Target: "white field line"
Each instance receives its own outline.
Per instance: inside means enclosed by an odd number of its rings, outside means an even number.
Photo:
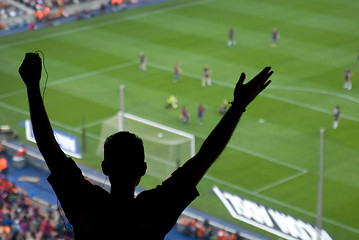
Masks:
[[[51,81],[47,83],[47,87],[55,86],[61,84],[77,80],[88,77],[94,76],[103,73],[127,67],[138,63],[139,62],[135,60],[131,61],[108,67],[80,74],[64,78],[57,80]],[[0,100],[9,97],[10,97],[27,92],[26,91],[25,85],[24,88],[19,90],[14,91],[9,93],[1,94],[0,96]]]
[[[255,193],[251,191],[241,187],[233,184],[214,177],[208,174],[203,177],[214,182],[218,184],[226,185],[227,186],[238,190],[270,202],[274,203],[287,208],[291,209],[295,211],[315,218],[316,214],[298,207],[292,205],[284,202],[264,195],[260,193]],[[346,230],[359,234],[359,229],[352,227],[334,220],[323,216],[323,221],[327,222],[331,224],[339,227]],[[0,102],[0,106],[9,109],[27,116],[29,116],[28,112],[6,104]],[[65,124],[61,124],[55,121],[50,121],[56,126],[60,126],[71,131],[78,133],[80,133],[80,130],[66,125]],[[93,134],[87,133],[86,135],[94,139],[101,140],[98,136]]]
[[[274,85],[270,87],[274,89],[286,90],[295,91],[299,91],[313,93],[326,95],[333,96],[345,99],[351,101],[355,103],[359,103],[359,99],[352,96],[341,93],[334,92],[322,89],[317,89],[304,87],[292,86],[284,86]]]
[[[280,180],[276,181],[272,183],[257,189],[254,192],[253,190],[253,194],[256,194],[263,191],[279,185],[283,183],[287,182],[294,179],[307,173],[307,171],[303,171],[298,173],[297,173],[287,177],[283,178]]]
[[[216,183],[216,184],[220,184],[224,185],[233,189],[235,189],[240,191],[251,195],[256,195],[253,192],[247,189],[237,185],[231,183],[226,181],[210,175],[205,173],[204,178],[212,181]]]
[[[282,97],[277,96],[264,92],[260,94],[265,97],[270,98],[275,100],[284,102],[301,107],[309,109],[323,113],[333,115],[333,111],[329,110],[319,107],[309,104],[304,103],[302,102],[293,100],[288,98]],[[359,122],[359,118],[346,114],[341,113],[341,118],[347,119],[355,122]]]
[[[58,80],[50,82],[47,85],[48,87],[57,85],[69,82],[80,79],[88,77],[97,75],[103,73],[111,71],[116,70],[133,65],[139,62],[134,60],[132,61],[131,61],[115,65],[92,71],[81,74],[76,75]]]
[[[27,111],[20,109],[16,107],[14,107],[8,104],[0,102],[0,106],[7,109],[11,110],[17,113],[24,114],[22,115],[30,116],[29,113],[29,111]]]
[[[24,93],[26,92],[25,85],[23,85],[23,89],[20,89],[15,91],[2,94],[0,94],[0,100],[5,98],[14,96],[20,94]]]
[[[265,160],[290,168],[301,172],[304,173],[308,172],[308,170],[290,163],[282,161],[272,157],[247,149],[246,148],[235,145],[228,143],[230,144],[227,144],[228,147],[234,149],[248,154]],[[201,136],[201,138],[205,139],[205,137]],[[200,137],[199,135],[198,137]]]
[[[320,89],[304,88],[300,87],[282,86],[274,85],[273,83],[273,87],[271,84],[270,88],[276,89],[280,89],[294,91],[299,91],[315,93],[329,95],[341,98],[357,103],[359,103],[359,99],[351,96],[347,96],[347,95]],[[333,115],[332,110],[329,110],[309,104],[301,103],[303,102],[293,100],[288,98],[276,96],[272,94],[269,94],[265,92],[261,92],[261,96],[284,102],[295,105],[301,107],[328,114]],[[173,72],[173,69],[165,66],[153,63],[148,62],[147,65],[155,68],[169,72]],[[235,85],[230,83],[212,79],[212,84],[216,84],[221,86],[228,87],[234,89]],[[341,118],[347,119],[352,121],[359,122],[359,118],[346,114],[341,113]],[[181,73],[181,74],[195,79],[202,80],[202,76],[200,75],[184,72]]]
[[[77,33],[81,31],[89,30],[100,27],[105,26],[112,24],[119,23],[124,21],[133,20],[154,15],[159,14],[170,11],[179,9],[210,2],[215,0],[200,0],[202,1],[197,1],[184,4],[175,6],[170,6],[162,9],[149,11],[149,12],[142,13],[129,16],[113,20],[105,21],[95,24],[80,27],[71,29],[71,30],[60,31],[52,34],[48,34],[48,35],[36,38],[19,41],[7,44],[4,44],[0,45],[0,49],[9,48],[20,45],[47,39],[59,36],[61,36],[73,33]]]

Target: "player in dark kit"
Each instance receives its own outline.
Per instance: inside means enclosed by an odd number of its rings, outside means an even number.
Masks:
[[[33,53],[27,53],[24,60],[19,69],[20,74],[26,86],[34,134],[39,149],[50,171],[48,179],[54,190],[68,219],[73,226],[76,240],[100,240],[124,239],[139,240],[148,239],[155,240],[164,239],[165,235],[172,229],[183,210],[199,195],[196,186],[210,167],[222,152],[230,139],[240,119],[246,108],[270,83],[269,78],[273,73],[269,67],[265,68],[248,83],[244,84],[246,74],[242,73],[235,88],[232,105],[204,142],[197,154],[189,160],[160,185],[153,189],[144,191],[135,196],[135,190],[147,168],[143,143],[135,134],[127,132],[117,132],[106,139],[104,146],[104,159],[101,166],[104,174],[108,176],[112,189],[108,192],[100,187],[87,181],[74,161],[66,156],[57,142],[45,109],[40,90],[40,83],[42,67],[40,56]]]
[[[339,126],[338,125],[340,118],[340,108],[338,105],[333,111],[334,121],[333,125],[333,129],[335,129]]]
[[[279,35],[278,31],[276,27],[274,27],[272,31],[272,47],[276,47],[277,45],[277,41],[279,37]]]
[[[200,104],[198,107],[198,112],[199,124],[202,125],[203,123],[203,117],[205,109],[203,105],[204,104]]]
[[[345,69],[345,80],[344,89],[351,90],[352,88],[352,84],[351,79],[352,73],[348,66]]]
[[[186,106],[185,105],[182,109],[181,113],[181,117],[184,125],[186,125],[189,121],[189,115],[188,110]]]
[[[146,57],[143,52],[140,52],[140,70],[145,71],[147,70],[146,61]]]
[[[227,43],[228,47],[231,47],[233,43],[233,47],[234,46],[236,45],[236,41],[234,39],[234,30],[232,27],[229,32],[229,39]]]
[[[174,73],[173,82],[178,82],[176,81],[180,80],[179,74],[181,71],[180,66],[179,68],[179,63],[176,63],[174,69]]]

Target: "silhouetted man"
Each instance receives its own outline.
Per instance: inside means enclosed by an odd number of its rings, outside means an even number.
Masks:
[[[111,187],[110,193],[84,179],[81,171],[72,159],[67,157],[60,148],[55,138],[47,115],[44,107],[40,91],[40,83],[42,66],[40,57],[33,53],[27,53],[21,66],[19,72],[27,88],[31,117],[33,129],[38,146],[48,166],[51,173],[48,179],[56,194],[68,219],[73,226],[76,239],[132,239],[162,239],[174,225],[181,212],[199,195],[196,186],[208,169],[224,149],[248,104],[264,89],[270,84],[268,80],[272,73],[269,67],[265,68],[252,80],[246,84],[243,84],[246,74],[242,73],[234,91],[234,99],[231,106],[222,119],[205,141],[198,153],[175,172],[159,186],[134,196],[135,188],[146,171],[145,155],[142,140],[128,132],[118,132],[108,138],[104,145],[104,160],[102,164],[102,169],[105,175],[109,176]]]

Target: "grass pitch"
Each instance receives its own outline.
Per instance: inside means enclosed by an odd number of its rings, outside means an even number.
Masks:
[[[194,134],[198,148],[219,120],[217,109],[224,99],[232,100],[233,87],[240,73],[244,70],[249,80],[264,67],[270,65],[275,72],[271,86],[248,108],[227,148],[198,186],[201,196],[193,202],[192,207],[242,226],[252,228],[232,218],[217,198],[209,190],[216,185],[228,191],[261,203],[315,224],[318,174],[319,142],[319,129],[325,127],[325,147],[323,213],[323,227],[336,239],[359,239],[359,223],[356,216],[359,211],[359,111],[358,64],[357,59],[359,31],[359,3],[355,0],[299,0],[295,1],[273,0],[205,0],[199,1],[180,0],[170,1],[31,32],[0,38],[0,124],[9,124],[19,132],[21,138],[25,139],[23,129],[17,125],[29,117],[25,90],[17,71],[25,52],[41,49],[45,54],[45,62],[49,77],[45,98],[45,104],[54,127],[79,136],[84,120],[87,127],[87,141],[88,149],[80,163],[99,169],[101,159],[95,155],[102,121],[115,115],[119,108],[119,84],[126,85],[126,110],[131,113]],[[177,94],[180,107],[186,105],[190,112],[190,123],[184,127],[179,116],[179,110],[164,109],[169,94]],[[202,88],[201,81],[204,64],[209,64],[214,86]],[[353,89],[349,91],[343,89],[345,65],[353,71]],[[336,105],[340,105],[342,116],[338,129],[332,130],[333,117],[332,111]],[[145,73],[139,70],[139,51],[146,53],[149,69]],[[162,181],[147,175],[140,185],[149,189]],[[201,127],[197,118],[197,107],[201,102],[206,106],[204,123]],[[182,67],[181,81],[172,83],[173,69],[176,62]],[[235,31],[236,47],[227,47],[228,31],[232,26]],[[271,30],[276,26],[280,34],[277,47],[271,47]]]

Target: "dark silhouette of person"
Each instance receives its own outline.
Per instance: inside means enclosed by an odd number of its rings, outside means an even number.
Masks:
[[[243,84],[246,74],[242,73],[234,91],[234,99],[231,106],[216,127],[209,135],[196,155],[189,160],[160,185],[153,189],[142,192],[135,197],[135,188],[139,183],[146,170],[145,154],[142,140],[132,133],[126,132],[118,132],[107,138],[104,145],[104,159],[102,163],[103,173],[108,176],[111,184],[110,193],[100,187],[92,184],[84,178],[81,171],[72,159],[67,157],[60,148],[54,136],[43,102],[40,90],[40,83],[42,67],[41,58],[36,53],[27,53],[18,71],[26,85],[33,129],[38,147],[44,158],[51,173],[48,179],[54,190],[67,217],[74,229],[75,239],[142,239],[163,239],[175,224],[182,211],[199,195],[196,186],[208,169],[224,149],[248,104],[252,102],[260,92],[266,88],[270,82],[269,78],[272,74],[270,67],[266,67],[248,83]]]

